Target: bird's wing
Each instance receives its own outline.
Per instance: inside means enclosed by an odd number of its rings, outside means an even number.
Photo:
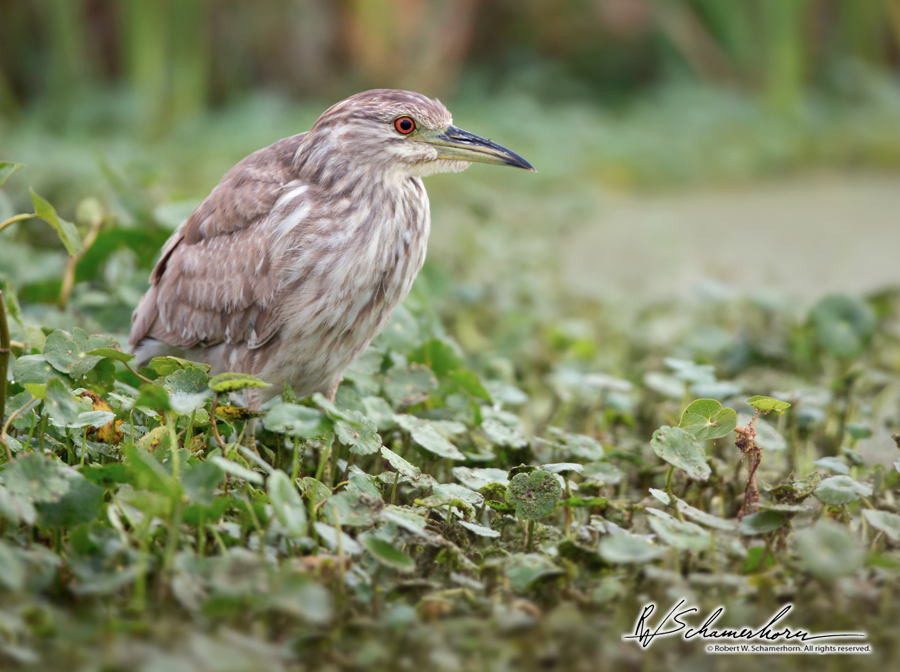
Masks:
[[[225,175],[221,182],[167,242],[150,277],[151,288],[142,298],[132,317],[132,329],[128,344],[135,348],[148,337],[182,348],[221,343],[245,343],[252,349],[265,344],[277,331],[280,321],[277,310],[281,288],[277,275],[274,240],[282,232],[299,225],[310,212],[310,201],[307,186],[292,178],[292,161],[303,134],[281,141],[246,158]]]

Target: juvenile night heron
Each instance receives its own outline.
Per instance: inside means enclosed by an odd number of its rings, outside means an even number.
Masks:
[[[453,126],[450,113],[440,102],[406,90],[373,90],[354,95],[325,111],[308,132],[285,138],[237,163],[168,241],[150,277],[150,287],[133,314],[129,343],[141,362],[162,354],[178,354],[210,365],[213,373],[228,371],[249,373],[275,385],[267,390],[276,395],[283,380],[289,383],[300,398],[318,391],[333,399],[343,372],[385,326],[394,308],[404,299],[424,261],[430,228],[429,202],[421,178],[434,173],[464,171],[473,161],[535,170],[525,159],[496,143]]]

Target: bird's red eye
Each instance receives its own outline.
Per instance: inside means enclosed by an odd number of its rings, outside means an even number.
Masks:
[[[394,125],[395,129],[401,134],[406,135],[410,134],[416,127],[414,120],[408,116],[404,116],[395,120]]]

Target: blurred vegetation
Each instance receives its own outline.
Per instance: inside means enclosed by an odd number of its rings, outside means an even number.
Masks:
[[[464,73],[476,71],[493,87],[534,68],[545,71],[540,90],[544,96],[577,95],[617,99],[676,76],[758,93],[778,108],[791,108],[810,87],[827,86],[834,66],[850,61],[885,70],[897,66],[900,37],[900,8],[895,0],[746,0],[738,3],[713,0],[524,0],[439,2],[432,0],[268,0],[250,3],[233,0],[1,0],[0,9],[0,109],[7,116],[21,114],[33,101],[50,101],[62,120],[68,104],[102,90],[128,91],[134,110],[150,130],[159,131],[178,118],[229,103],[259,88],[284,92],[291,96],[337,98],[359,89],[381,86],[405,87],[447,97],[456,90]]]
[[[0,328],[0,369],[7,362],[0,453],[0,668],[106,670],[473,670],[718,669],[697,643],[660,642],[644,652],[622,638],[647,600],[665,607],[684,596],[705,609],[725,604],[730,625],[764,623],[785,601],[796,604],[789,625],[811,631],[866,631],[875,654],[852,659],[854,670],[890,670],[897,660],[900,551],[900,469],[894,437],[900,432],[900,293],[895,287],[864,297],[816,297],[811,306],[787,296],[711,288],[686,299],[663,302],[575,299],[559,287],[559,259],[549,243],[603,210],[603,190],[671,189],[772,178],[812,168],[896,170],[900,165],[899,2],[884,0],[673,0],[241,2],[237,0],[0,0],[0,161],[0,183],[0,288],[9,330]],[[428,261],[408,300],[340,388],[335,405],[285,392],[252,424],[238,402],[247,377],[211,379],[201,365],[164,358],[137,372],[119,349],[156,254],[168,235],[238,159],[277,139],[306,129],[334,99],[370,86],[404,86],[449,99],[457,123],[520,151],[540,169],[538,176],[482,168],[428,179],[436,226]],[[784,655],[727,661],[747,669],[844,669],[849,659]],[[759,513],[744,512],[747,466],[758,458]],[[756,421],[757,437],[746,438],[754,410],[779,405],[753,395],[771,395],[792,405]]]

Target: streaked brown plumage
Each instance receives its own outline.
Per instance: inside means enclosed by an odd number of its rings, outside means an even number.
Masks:
[[[300,397],[319,391],[333,397],[342,374],[386,324],[394,307],[406,296],[425,258],[430,222],[428,199],[421,178],[433,173],[462,171],[474,161],[533,169],[524,159],[500,146],[451,126],[451,115],[440,102],[409,91],[374,90],[355,95],[327,109],[308,132],[281,140],[238,163],[167,242],[149,280],[151,285],[134,312],[129,342],[141,362],[160,354],[178,354],[210,364],[213,373],[232,371],[250,373],[274,384],[271,394],[279,392],[281,380],[289,382]]]

